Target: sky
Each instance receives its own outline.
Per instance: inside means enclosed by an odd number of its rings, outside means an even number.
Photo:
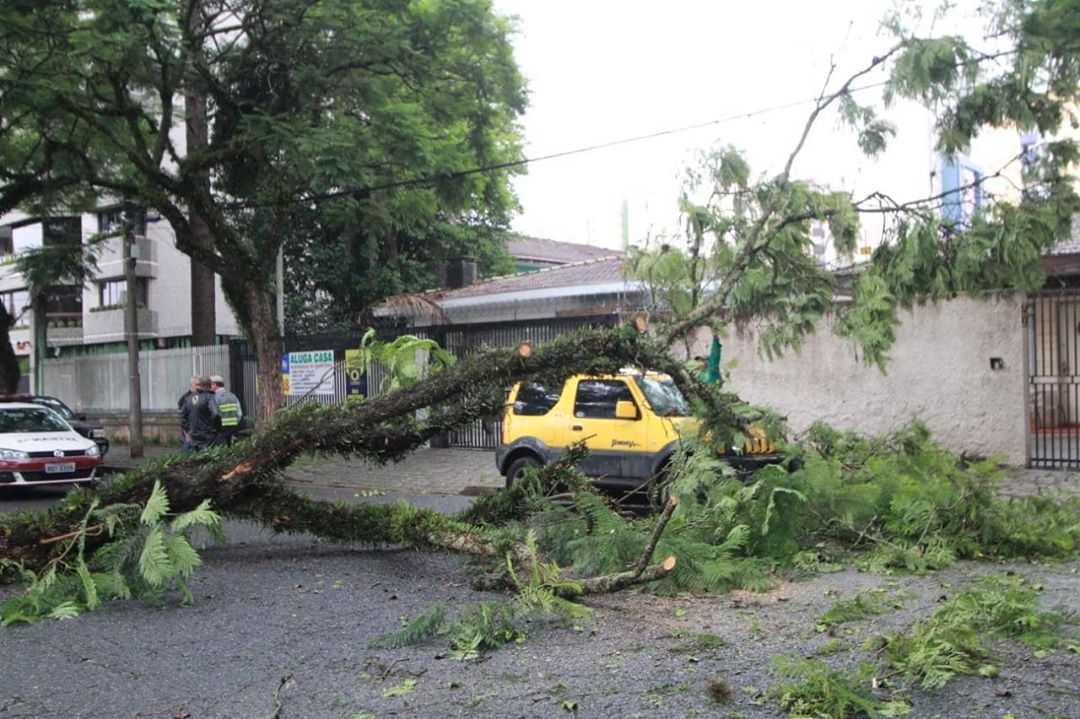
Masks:
[[[643,244],[646,238],[677,237],[680,175],[696,151],[727,143],[745,151],[755,171],[779,171],[794,145],[816,97],[835,62],[834,78],[845,78],[890,44],[889,38],[879,33],[880,22],[892,6],[891,0],[831,0],[827,3],[781,0],[749,2],[676,0],[660,2],[601,0],[495,0],[496,11],[518,18],[514,53],[530,89],[530,107],[522,119],[526,157],[534,158],[697,125],[705,126],[659,137],[532,163],[526,174],[513,183],[523,209],[512,227],[527,235],[615,248],[621,246],[621,210],[624,200],[628,206],[630,244]],[[851,149],[853,141],[830,114],[817,128],[794,169],[796,175],[849,186],[858,184],[859,162],[835,163],[832,158]],[[885,79],[879,72],[867,82]]]

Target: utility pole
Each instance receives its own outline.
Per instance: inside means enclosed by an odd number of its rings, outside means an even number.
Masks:
[[[124,318],[128,360],[129,378],[129,449],[131,458],[141,458],[144,453],[142,430],[141,399],[141,381],[139,365],[139,340],[138,336],[136,263],[138,254],[135,245],[134,227],[137,217],[135,207],[126,207],[124,211],[123,228],[123,260],[126,288],[125,314]]]

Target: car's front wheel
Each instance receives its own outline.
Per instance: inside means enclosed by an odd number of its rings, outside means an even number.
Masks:
[[[541,466],[541,462],[536,458],[532,456],[524,456],[517,459],[510,464],[506,474],[506,485],[508,488],[521,479],[524,478],[526,470],[538,468]]]

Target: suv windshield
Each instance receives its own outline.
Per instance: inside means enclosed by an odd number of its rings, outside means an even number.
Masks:
[[[646,398],[655,413],[660,416],[688,416],[692,413],[690,405],[678,388],[670,378],[659,379],[652,377],[636,375],[634,379]]]
[[[49,432],[62,432],[71,430],[67,425],[56,413],[44,408],[0,408],[0,433]]]

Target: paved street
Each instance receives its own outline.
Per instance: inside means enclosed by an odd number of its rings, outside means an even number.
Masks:
[[[371,464],[362,459],[348,460],[303,457],[286,472],[296,485],[358,491],[381,491],[393,493],[448,495],[472,495],[504,486],[504,481],[495,468],[493,451],[450,449],[421,449],[399,462],[385,465]],[[1019,496],[1048,492],[1063,492],[1080,494],[1080,473],[1060,470],[1019,468],[1012,470],[1000,489],[1005,496]],[[106,462],[108,466],[121,467],[130,465],[126,446],[118,445],[110,452]],[[173,452],[171,447],[147,446],[146,457],[159,457]]]
[[[454,449],[421,449],[397,463],[382,465],[370,463],[362,459],[349,460],[302,457],[287,470],[287,475],[295,484],[360,491],[376,490],[396,493],[453,495],[482,493],[504,485],[504,481],[495,468],[494,453],[490,451]],[[106,466],[121,468],[132,465],[125,445],[115,445],[106,458]],[[175,452],[173,447],[147,446],[144,453],[147,458],[156,458]]]

